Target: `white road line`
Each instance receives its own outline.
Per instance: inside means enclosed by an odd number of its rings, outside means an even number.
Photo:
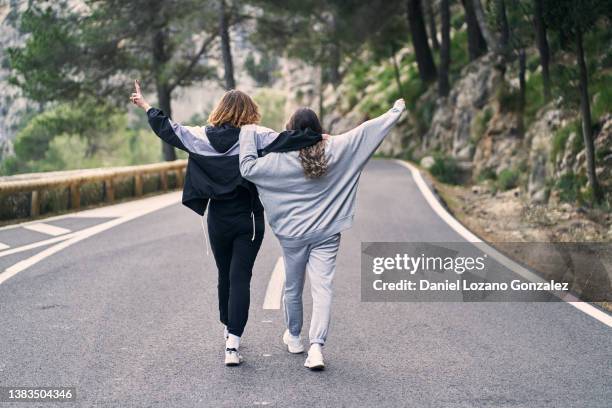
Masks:
[[[394,161],[410,171],[415,182],[425,199],[436,214],[461,236],[469,242],[476,243],[482,243],[477,247],[488,254],[500,263],[517,274],[533,282],[544,282],[542,278],[515,262],[487,244],[471,232],[452,216],[440,203],[434,195],[427,184],[424,180],[419,169],[407,162],[399,160]],[[574,296],[567,294],[561,297],[556,293],[550,292],[574,307],[606,325],[612,328],[612,316],[595,307],[587,302],[582,302]]]
[[[35,220],[25,221],[14,224],[0,226],[0,231],[11,230],[42,222],[46,222],[74,218],[115,218],[120,217],[142,206],[142,201],[147,202],[147,200],[155,199],[161,197],[177,195],[180,197],[180,191],[173,192],[156,195],[141,199],[132,200],[107,206],[96,207],[76,212],[70,212],[65,214],[57,215],[46,218],[43,220]]]
[[[10,248],[10,246],[1,242],[0,243],[0,251]]]
[[[126,212],[123,217],[114,219],[104,223],[87,228],[76,233],[68,239],[46,249],[35,255],[21,261],[9,267],[0,273],[0,285],[12,277],[52,255],[78,242],[114,227],[178,202],[180,196],[176,192],[163,195],[157,196],[137,201],[141,201],[140,205],[130,207],[130,211]]]
[[[74,232],[72,233],[40,241],[14,248],[6,250],[0,252],[0,258],[6,256],[25,251],[52,244],[65,240],[74,236],[78,233]]]
[[[284,262],[282,257],[279,257],[272,272],[267,288],[263,305],[263,309],[270,310],[276,310],[280,309],[280,306],[284,283],[285,277]]]
[[[59,227],[53,225],[42,223],[33,223],[35,224],[24,225],[23,228],[33,231],[53,236],[58,236],[72,232],[70,230],[65,228]]]

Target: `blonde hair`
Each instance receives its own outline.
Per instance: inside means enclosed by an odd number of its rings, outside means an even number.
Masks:
[[[240,127],[244,125],[258,123],[261,117],[258,106],[248,94],[238,90],[230,90],[225,93],[214,109],[210,114],[207,121],[214,126],[219,126],[225,124],[229,124],[235,127]]]

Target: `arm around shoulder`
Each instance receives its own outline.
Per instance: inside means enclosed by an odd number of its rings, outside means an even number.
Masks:
[[[257,127],[254,125],[246,125],[241,128],[240,135],[240,146],[239,163],[240,171],[243,177],[253,182],[254,182],[260,172],[258,164],[258,159],[259,161],[257,146],[258,142],[257,135]]]

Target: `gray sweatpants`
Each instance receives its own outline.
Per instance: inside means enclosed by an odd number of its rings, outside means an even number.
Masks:
[[[310,343],[324,344],[327,337],[331,314],[332,288],[332,283],[336,267],[336,258],[340,241],[340,233],[302,247],[290,248],[283,247],[285,270],[285,281],[284,302],[285,320],[290,333],[295,336],[300,334],[303,323],[303,309],[302,296],[306,271],[309,276],[313,301],[313,309],[309,333]]]

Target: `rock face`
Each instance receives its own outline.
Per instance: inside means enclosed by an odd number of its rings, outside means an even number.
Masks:
[[[20,96],[20,90],[8,83],[10,71],[3,66],[0,69],[0,161],[5,157],[12,154],[12,145],[11,140],[20,121],[23,112],[27,107],[26,100]],[[23,44],[23,39],[15,27],[16,21],[16,11],[24,8],[27,4],[21,1],[13,1],[8,4],[0,4],[0,30],[2,34],[0,37],[0,49],[4,50]],[[6,57],[0,54],[0,60]]]
[[[612,113],[609,113],[602,118],[599,123],[599,131],[595,138],[594,145],[595,143],[595,150],[597,153],[596,161],[598,166],[596,169],[597,174],[604,185],[609,186],[612,182]]]
[[[572,116],[569,113],[560,109],[550,109],[541,111],[535,121],[531,125],[525,136],[525,146],[528,152],[528,156],[530,172],[528,181],[527,190],[529,196],[535,203],[542,203],[546,201],[548,194],[546,183],[550,179],[555,175],[555,167],[551,160],[552,146],[552,141],[554,137],[554,132],[560,128],[565,126]]]
[[[525,155],[521,154],[521,149],[523,145],[523,139],[519,130],[518,118],[516,114],[512,113],[497,112],[490,122],[484,134],[476,144],[473,158],[475,175],[477,175],[486,170],[491,170],[498,174],[507,169],[513,170],[518,168],[521,162],[526,160]]]
[[[309,107],[318,113],[320,89],[320,72],[318,68],[312,66],[308,66],[300,62],[291,59],[283,58],[281,61],[281,76],[277,85],[287,96],[285,106],[284,117],[289,118],[296,109],[304,106]]]
[[[477,114],[484,109],[489,102],[492,94],[501,80],[501,75],[495,68],[495,60],[490,54],[467,66],[462,70],[461,78],[453,87],[448,97],[437,101],[430,128],[424,136],[421,151],[439,150],[447,152],[460,161],[471,160],[475,151],[474,146],[470,138],[472,134],[472,123]]]
[[[426,156],[421,159],[420,164],[422,167],[428,170],[434,165],[435,161],[433,157],[431,156]]]

